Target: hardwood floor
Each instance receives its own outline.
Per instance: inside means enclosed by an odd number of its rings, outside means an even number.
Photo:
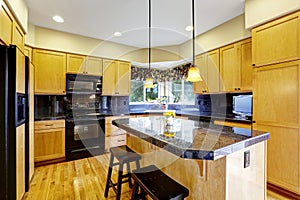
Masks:
[[[71,200],[75,199],[82,200],[99,200],[106,199],[110,200],[115,199],[115,192],[110,188],[108,199],[104,197],[104,192],[106,180],[108,164],[109,162],[109,153],[96,157],[92,157],[74,161],[61,163],[38,167],[36,169],[32,180],[30,184],[29,192],[26,193],[23,199],[26,200]],[[122,194],[121,199],[124,200],[130,199],[131,191],[127,184],[123,184],[122,189]],[[267,200],[284,200],[289,199],[268,190]],[[113,179],[116,183],[117,178],[117,174],[115,170],[113,173]]]

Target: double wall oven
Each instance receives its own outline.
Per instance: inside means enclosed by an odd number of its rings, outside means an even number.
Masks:
[[[91,156],[99,155],[104,153],[105,139],[105,117],[99,113],[99,105],[102,88],[102,76],[67,74],[66,85],[67,83],[66,110],[66,159],[71,160],[83,158]]]

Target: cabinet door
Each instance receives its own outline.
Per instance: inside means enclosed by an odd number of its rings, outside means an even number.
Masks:
[[[236,44],[233,44],[220,48],[220,73],[221,77],[220,86],[222,91],[234,91],[238,90],[239,87],[240,89],[241,81],[241,72],[240,61],[238,53],[238,45]]]
[[[16,132],[16,181],[17,195],[16,193],[17,199],[22,199],[22,198],[25,193],[25,125],[20,125],[22,126],[17,127]]]
[[[64,94],[65,92],[66,85],[65,81],[66,77],[66,54],[58,52],[45,50],[33,49],[33,62],[35,66],[35,93],[42,94]]]
[[[102,94],[105,95],[113,95],[115,94],[116,84],[117,63],[117,61],[110,60],[104,59],[103,62],[103,83]]]
[[[119,95],[130,95],[130,87],[131,69],[131,64],[128,62],[119,61],[118,64],[117,81],[116,90],[116,94]]]
[[[253,94],[253,116],[255,121],[259,123],[265,124],[276,125],[281,124],[281,125],[297,127],[299,126],[299,94],[300,90],[299,85],[300,61],[293,61],[265,67],[256,68],[255,77],[255,86]]]
[[[101,58],[91,57],[87,57],[86,60],[86,72],[89,74],[102,76],[103,70],[103,66],[102,64],[103,60]]]
[[[212,51],[207,53],[207,59],[206,57],[207,67],[207,85],[209,92],[219,92],[219,81],[220,77],[219,68],[219,49]]]
[[[73,73],[77,74],[78,73],[85,73],[85,56],[72,54],[67,54],[67,73]]]
[[[20,27],[18,26],[16,22],[14,22],[13,34],[12,43],[13,44],[17,46],[21,51],[24,51],[25,41],[24,34]]]
[[[55,159],[61,158],[65,157],[65,128],[57,128],[55,129],[35,130],[35,137],[34,135],[35,146],[34,150],[35,154],[35,159],[34,157],[35,162],[45,161]]]
[[[3,1],[1,1],[0,4],[1,5],[0,10],[0,39],[4,44],[8,45],[12,43],[13,24],[13,18],[10,13],[8,9]]]
[[[297,12],[290,15],[271,22],[253,29],[252,31],[253,53],[253,62],[256,66],[260,66],[299,59],[300,59],[300,47],[299,43],[300,39],[300,35],[299,20],[300,12]]]
[[[270,183],[286,189],[295,193],[300,194],[300,186],[299,181],[300,173],[299,162],[300,164],[299,155],[299,128],[293,128],[281,126],[275,126],[263,125],[257,123],[253,125],[255,130],[265,131],[270,133],[270,138],[267,142],[267,181]]]
[[[252,81],[254,77],[253,76],[252,57],[252,44],[251,39],[247,39],[240,42],[239,41],[239,46],[241,69],[241,90],[252,90]]]
[[[193,85],[194,89],[194,93],[200,94],[206,92],[207,90],[206,86],[207,76],[206,56],[205,54],[204,54],[200,55],[198,55],[195,60],[195,63],[199,70],[203,81],[194,82]]]

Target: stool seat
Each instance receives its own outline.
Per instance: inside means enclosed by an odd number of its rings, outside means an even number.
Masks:
[[[113,188],[116,194],[116,200],[119,200],[121,196],[121,192],[122,184],[127,182],[129,183],[129,187],[132,188],[131,174],[131,170],[130,163],[134,161],[136,165],[136,169],[140,169],[140,165],[139,161],[141,160],[141,156],[140,155],[136,153],[127,146],[125,145],[121,145],[123,146],[114,147],[110,148],[111,155],[110,156],[110,160],[107,177],[105,190],[104,195],[104,197],[108,197],[108,193],[110,188]],[[117,183],[113,183],[112,178],[111,180],[113,166],[115,166],[117,165],[119,166],[118,171],[118,178]],[[124,167],[125,163],[127,166],[127,174],[123,174]],[[115,157],[118,161],[119,162],[114,162]]]
[[[156,200],[183,199],[189,195],[189,190],[168,176],[160,170],[154,165],[149,166],[145,167],[132,171],[132,178],[135,180],[131,200],[139,199],[145,199],[145,195],[148,194],[152,199]],[[139,195],[139,186],[142,192]]]
[[[131,162],[142,159],[141,158],[141,156],[135,152],[126,145],[121,145],[123,146],[114,147],[110,148],[110,151],[119,162]]]

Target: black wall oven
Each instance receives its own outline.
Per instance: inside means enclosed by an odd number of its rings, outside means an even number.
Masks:
[[[73,160],[93,156],[99,155],[104,153],[105,139],[104,135],[105,129],[105,118],[98,116],[96,117],[86,117],[71,119],[66,119],[66,160]]]

